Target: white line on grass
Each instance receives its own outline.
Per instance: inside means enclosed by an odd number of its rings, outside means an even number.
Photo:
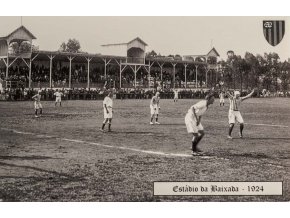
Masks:
[[[245,125],[261,126],[275,127],[288,128],[288,126],[284,125],[270,124],[259,124],[249,123],[245,123]],[[225,122],[210,120],[206,120],[206,119],[203,121],[208,122],[222,123],[226,123]],[[227,122],[226,124],[228,124]]]
[[[163,156],[174,157],[191,157],[193,156],[189,154],[173,153],[167,153],[159,151],[144,150],[140,149],[133,148],[122,146],[117,146],[109,145],[93,142],[86,141],[74,139],[63,138],[56,136],[52,136],[48,135],[40,134],[29,132],[25,132],[7,128],[0,128],[0,129],[8,131],[11,131],[17,134],[28,135],[32,135],[37,137],[48,138],[53,138],[61,140],[70,142],[87,144],[92,145],[109,148],[127,150],[142,153],[157,155]],[[197,156],[198,158],[205,159],[219,159],[227,161],[229,161],[229,159],[228,158],[213,156]],[[283,165],[278,167],[282,167],[283,169]]]
[[[109,145],[93,142],[86,141],[74,139],[62,138],[57,136],[53,136],[40,134],[29,132],[25,132],[7,128],[1,128],[2,130],[11,131],[18,134],[27,135],[32,135],[37,137],[50,138],[54,138],[66,141],[77,143],[81,143],[99,146],[103,147],[119,149],[126,150],[143,153],[150,154],[166,156],[181,157],[191,157],[193,156],[189,154],[173,153],[167,153],[159,151],[144,150],[140,149],[133,148],[122,146],[117,146]],[[213,156],[211,157],[206,156],[205,158],[207,159],[212,158],[218,158]],[[200,156],[198,157],[202,158],[204,157]]]

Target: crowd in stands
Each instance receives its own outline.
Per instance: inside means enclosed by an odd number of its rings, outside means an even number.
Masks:
[[[120,75],[119,74],[119,68],[115,66],[111,66],[107,68],[107,77],[104,76],[104,69],[100,66],[90,66],[90,84],[103,84],[107,81],[114,81],[119,84]],[[32,87],[36,87],[39,88],[45,84],[47,85],[50,81],[50,69],[48,65],[38,64],[32,63],[31,75]],[[8,78],[6,78],[6,69],[4,68],[0,69],[0,78],[4,80],[5,79],[8,81],[22,81],[26,87],[28,86],[29,76],[29,70],[27,66],[16,66],[18,65],[9,67]],[[52,87],[67,88],[69,83],[69,68],[67,65],[63,66],[56,64],[54,64],[52,68]],[[157,81],[161,81],[160,70],[152,69],[150,73],[150,82],[149,80],[149,76],[146,70],[142,69],[136,75],[137,84],[142,87],[148,87],[149,82],[152,86]],[[72,66],[71,83],[74,84],[80,84],[79,87],[86,87],[87,79],[87,68],[86,64],[75,64]],[[121,78],[123,87],[133,87],[135,82],[135,76],[131,69],[129,67],[123,71]],[[173,81],[173,77],[172,73],[163,70],[162,80],[166,87],[172,85]],[[182,84],[184,82],[184,78],[183,72],[177,70],[175,79],[176,83],[176,87],[183,87]]]
[[[73,89],[67,89],[63,88],[58,90],[62,92],[64,100],[102,100],[107,92],[102,89],[87,89],[83,88]],[[31,97],[37,93],[39,89],[32,89],[16,88],[14,89],[6,89],[0,90],[0,100],[14,101],[23,100],[31,100]],[[114,97],[117,99],[150,99],[154,95],[156,91],[154,90],[136,89],[129,88],[125,89],[111,89],[114,93]],[[208,94],[209,90],[207,89],[203,90],[203,89],[182,90],[182,89],[178,91],[179,99],[202,99]],[[42,100],[51,101],[55,99],[54,92],[58,89],[48,89],[44,88],[46,89],[41,89]],[[286,93],[279,92],[269,95],[264,95],[261,90],[259,95],[255,94],[254,97],[290,97],[290,92],[284,92]],[[174,93],[173,89],[167,89],[163,90],[159,90],[161,99],[171,99],[174,97]],[[243,91],[242,96],[247,95],[250,91]],[[218,98],[219,94],[220,93],[216,92],[214,97]]]
[[[94,87],[102,87],[101,89],[99,88],[86,89],[87,77],[87,70],[85,64],[73,64],[71,79],[73,89],[68,89],[69,73],[69,67],[55,64],[52,69],[52,89],[43,89],[43,100],[53,100],[53,91],[57,89],[62,90],[65,99],[71,100],[74,99],[103,99],[102,88],[106,83],[108,88],[119,87],[119,72],[116,66],[109,66],[107,69],[107,76],[105,77],[103,68],[95,66],[91,66],[90,73],[90,84]],[[137,89],[133,89],[135,81],[135,76],[131,69],[124,70],[121,76],[123,89],[115,90],[116,98],[122,99],[131,98],[135,98],[142,99],[151,98],[153,92],[148,90],[149,85],[154,89],[161,86],[161,98],[173,98],[173,80],[172,73],[168,72],[165,69],[162,73],[162,82],[161,77],[160,70],[154,68],[151,69],[150,78],[146,70],[142,69],[136,74],[136,81]],[[43,87],[48,87],[49,83],[49,76],[50,72],[49,67],[40,64],[36,65],[32,63],[32,87],[36,87],[38,89],[25,89],[28,85],[29,71],[27,67],[23,66],[13,66],[9,68],[8,79],[6,81],[17,82],[17,86],[13,88],[11,85],[8,89],[0,91],[0,99],[5,100],[28,100],[39,89]],[[177,70],[175,78],[175,87],[179,89],[179,98],[203,98],[206,94],[206,89],[189,89],[185,90],[184,77],[183,72]],[[290,97],[290,92],[271,92],[264,89],[260,91],[259,97]],[[0,68],[0,79],[4,80],[6,75],[6,68]],[[188,88],[193,88],[196,84],[189,84],[193,82],[188,82]],[[82,86],[77,86],[78,83],[82,83]],[[218,92],[216,96],[218,97]]]
[[[82,88],[76,89],[63,89],[58,89],[61,93],[62,91],[64,100],[99,100],[103,99],[106,94],[106,91],[99,89],[86,89]],[[112,89],[116,99],[150,99],[154,95],[156,91],[152,90],[138,89],[126,88],[128,89],[120,89],[118,90]],[[17,88],[15,89],[4,89],[2,92],[0,91],[1,100],[6,100],[10,101],[17,100],[31,100],[31,97],[37,93],[39,89],[27,89]],[[179,93],[179,98],[204,98],[209,91],[197,90],[181,90]],[[54,93],[57,89],[46,89],[41,89],[42,100],[55,100]],[[173,89],[166,90],[160,91],[160,97],[164,99],[169,99],[173,98],[174,94]]]

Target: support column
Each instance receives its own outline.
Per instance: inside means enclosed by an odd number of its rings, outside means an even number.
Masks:
[[[195,66],[196,70],[196,90],[198,87],[198,80],[197,82],[198,71],[197,73],[198,66]]]
[[[184,64],[185,68],[185,90],[187,87],[187,72],[186,72],[188,64]]]
[[[6,70],[6,81],[8,79],[9,65],[9,57],[7,53],[7,57]]]
[[[207,89],[208,85],[208,74],[210,70],[209,66],[207,65],[208,66],[204,66],[206,77],[206,82],[205,80],[206,86]]]
[[[150,80],[151,76],[150,72],[151,68],[150,66],[150,62],[149,60],[148,74],[148,87],[150,91]]]
[[[32,60],[30,57],[29,70],[29,90],[31,87],[31,83],[32,79],[31,81],[32,68],[31,70],[32,64]]]
[[[122,86],[122,69],[121,64],[119,64],[120,70],[120,80],[119,82],[120,86],[120,90]],[[120,62],[121,62],[121,61],[120,60]]]
[[[206,87],[208,87],[208,70],[206,70]]]
[[[105,60],[105,67],[104,67],[104,77],[107,78],[107,75],[106,75],[106,68],[107,68],[107,65]],[[106,60],[106,59],[105,59]]]
[[[30,62],[29,67],[26,62],[22,57],[23,60],[29,68],[29,88],[31,88],[32,78],[31,79],[32,75],[32,61],[36,60],[34,59],[39,55],[37,54],[32,58],[30,58]]]
[[[116,62],[119,66],[119,75],[120,79],[119,84],[120,82],[120,90],[122,86],[122,74],[123,70],[126,68],[126,64],[125,66],[122,70],[122,61],[120,58],[119,62],[116,58],[115,60]]]
[[[136,90],[136,78],[137,80],[136,76],[137,72],[141,67],[141,64],[138,68],[136,67],[138,66],[134,65],[134,69],[131,65],[129,65],[130,67],[134,72],[134,78],[135,76],[134,81],[134,86]]]
[[[70,56],[68,57],[69,61],[69,88],[71,88],[71,68],[72,60],[75,58]]]
[[[7,56],[6,69],[6,81],[8,79],[9,65],[9,52],[8,54],[9,48],[9,42],[7,41],[6,40],[7,44]]]
[[[152,64],[149,60],[148,74],[148,87],[150,90],[150,80],[151,74],[150,76],[151,68],[153,66],[154,62],[153,60]],[[162,80],[161,79],[161,81],[162,81]]]
[[[108,62],[106,58],[103,58],[105,59],[101,59],[103,60],[105,64],[104,71],[104,77],[107,78],[107,73],[106,72],[107,66],[111,61],[113,59],[109,59]]]
[[[1,61],[2,59],[4,63],[7,69],[8,66],[7,61],[7,60],[4,59],[6,58],[1,58]],[[5,76],[6,78],[6,75]]]
[[[171,63],[173,67],[173,87],[175,90],[175,69],[176,63]]]
[[[49,83],[49,87],[52,88],[52,61],[55,56],[51,55],[47,55],[50,60],[50,68]]]
[[[29,61],[29,65],[27,62],[22,56],[21,58],[26,65],[29,69],[29,88],[31,88],[31,70],[32,60],[30,57]],[[12,61],[11,65],[13,63]]]
[[[134,86],[136,90],[136,73],[137,75],[136,68],[136,64],[134,67]]]
[[[92,58],[86,58],[87,62],[87,86],[88,90],[90,87],[90,60],[91,62]]]
[[[161,63],[161,64],[158,62],[157,62],[160,68],[161,72],[161,81],[163,81],[163,67],[164,63]]]

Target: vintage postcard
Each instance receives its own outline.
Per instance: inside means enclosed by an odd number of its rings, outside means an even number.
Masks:
[[[13,17],[0,17],[0,201],[5,202],[155,202],[165,201],[205,202],[238,202],[242,201],[279,202],[290,200],[290,49],[290,17],[193,17],[189,16],[177,17],[132,16],[128,17],[101,16],[77,17]]]

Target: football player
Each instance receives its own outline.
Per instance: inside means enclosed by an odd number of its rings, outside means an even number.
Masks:
[[[154,125],[153,120],[155,116],[155,124],[160,124],[158,121],[158,117],[160,108],[159,104],[160,96],[159,98],[160,93],[158,92],[156,92],[155,96],[153,96],[150,102],[150,111],[151,117],[150,124],[153,125],[153,123]]]
[[[224,106],[225,99],[224,101],[225,94],[222,90],[219,95],[220,100],[219,103],[220,101],[220,106]]]
[[[42,115],[42,106],[40,101],[41,99],[41,94],[40,96],[41,90],[38,90],[38,93],[31,98],[34,100],[34,101],[35,117],[38,118],[40,116]],[[38,115],[38,110],[39,112],[39,116]]]
[[[174,90],[174,102],[177,102],[178,100],[178,91],[176,90]]]
[[[56,96],[55,105],[56,108],[58,102],[60,104],[60,108],[62,106],[61,103],[61,98],[63,94],[63,93],[58,91],[58,88],[54,94]]]
[[[195,104],[191,106],[187,113],[185,117],[185,122],[187,129],[188,133],[193,135],[192,142],[192,155],[197,156],[195,155],[199,155],[202,151],[197,147],[199,143],[204,136],[205,135],[203,126],[202,126],[201,122],[201,118],[208,109],[209,105],[213,104],[215,99],[214,98],[214,94],[210,94],[206,96],[205,100],[202,100]]]
[[[231,136],[236,120],[240,125],[240,138],[243,138],[244,121],[239,110],[241,102],[249,98],[254,94],[255,90],[254,88],[251,93],[246,96],[242,97],[240,97],[240,92],[238,91],[234,91],[233,95],[229,92],[226,93],[229,99],[230,104],[228,117],[229,121],[229,126],[228,139],[232,139],[232,136]]]
[[[108,131],[111,132],[111,126],[113,115],[113,99],[112,101],[113,93],[111,92],[109,92],[107,96],[104,98],[103,105],[104,115],[104,119],[101,129],[101,131],[104,131],[104,128],[107,122],[108,122]]]

